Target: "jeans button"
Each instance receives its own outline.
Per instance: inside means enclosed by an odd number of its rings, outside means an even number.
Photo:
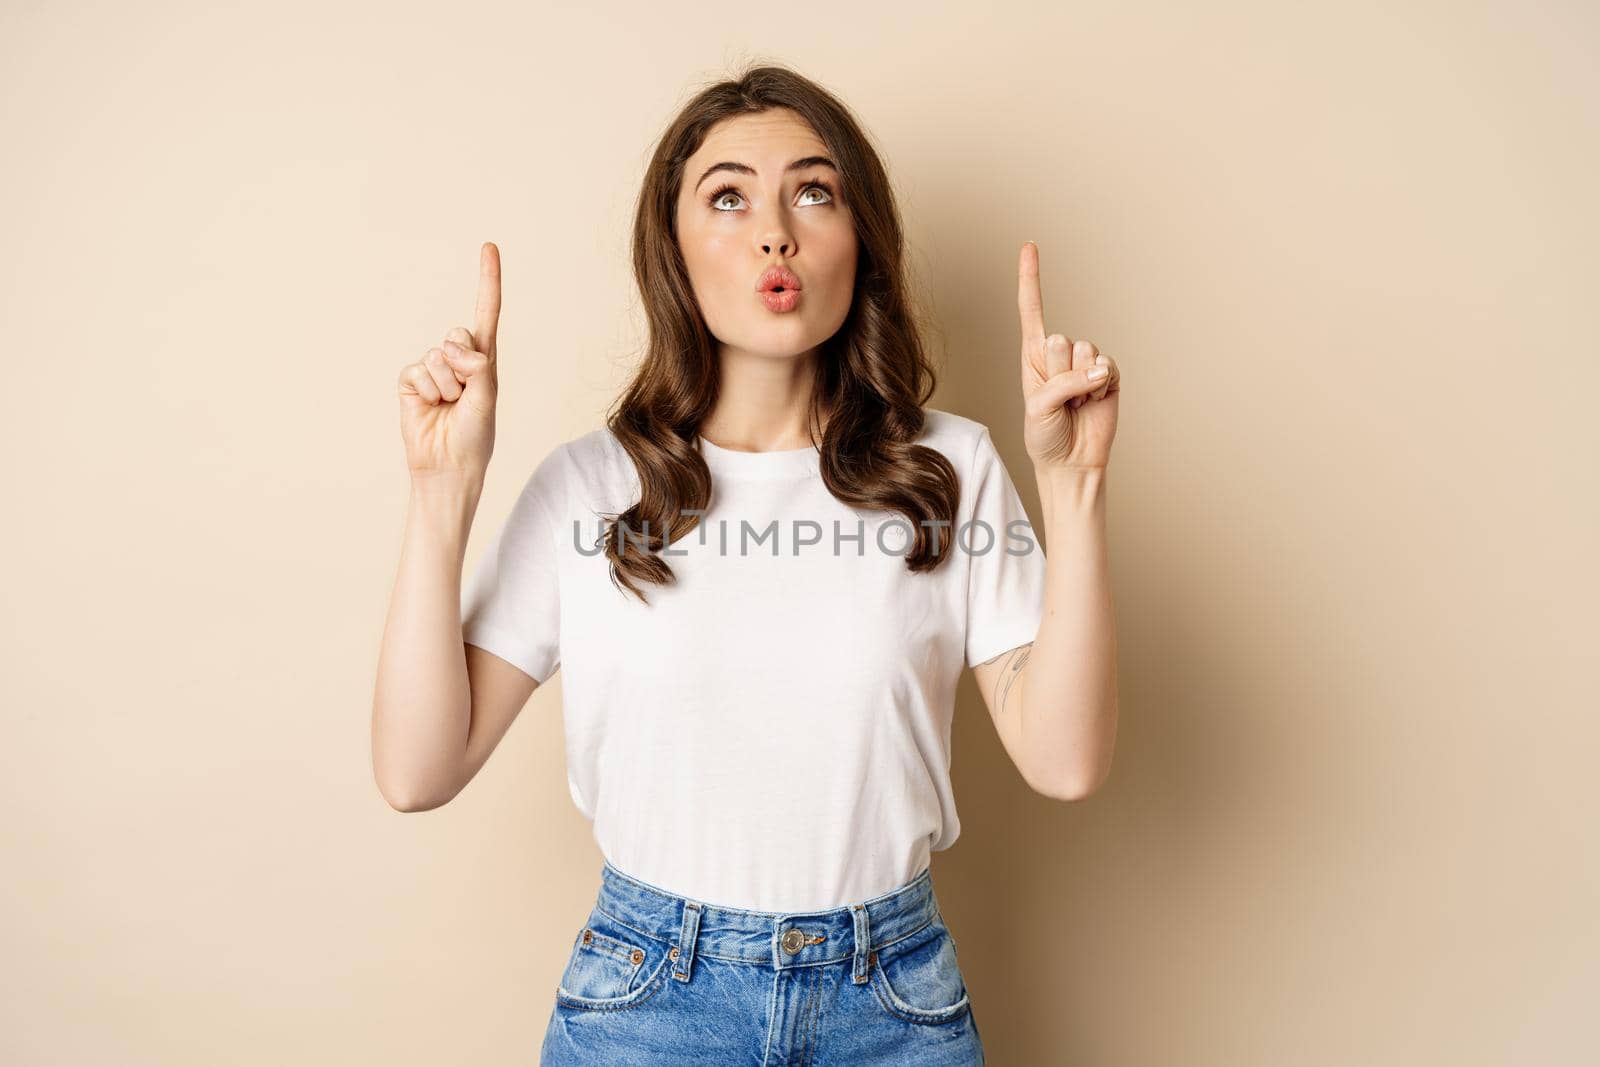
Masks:
[[[804,934],[796,928],[791,928],[784,933],[781,943],[783,948],[790,954],[798,953],[803,946],[804,940]]]

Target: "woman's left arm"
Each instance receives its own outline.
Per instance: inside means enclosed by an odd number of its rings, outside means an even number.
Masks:
[[[1019,271],[1019,310],[1022,322],[1022,386],[1025,404],[1024,438],[1039,487],[1047,552],[1043,617],[1034,641],[980,664],[974,672],[1006,750],[1032,788],[1056,799],[1075,800],[1093,793],[1110,773],[1117,723],[1116,639],[1106,536],[1106,470],[1115,430],[1120,390],[1120,369],[1090,342],[1044,332],[1036,245],[1024,244]]]

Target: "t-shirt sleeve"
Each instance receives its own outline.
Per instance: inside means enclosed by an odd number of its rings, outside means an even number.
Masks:
[[[955,544],[956,550],[969,552],[965,653],[967,665],[972,668],[1004,652],[1034,640],[1043,616],[1045,584],[1045,555],[1014,484],[986,427],[980,437],[968,476],[972,485],[970,528],[960,531]]]
[[[556,670],[560,659],[560,612],[556,515],[565,513],[565,464],[559,447],[548,454],[529,477],[511,510],[464,581],[461,596],[463,642],[479,647],[513,664],[542,685]]]

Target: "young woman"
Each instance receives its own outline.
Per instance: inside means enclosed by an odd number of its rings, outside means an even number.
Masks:
[[[699,93],[663,134],[646,175],[634,225],[634,266],[650,325],[649,352],[604,425],[545,454],[463,587],[463,552],[493,447],[500,287],[499,250],[483,246],[475,328],[458,328],[400,375],[402,429],[413,488],[400,571],[383,641],[373,719],[373,766],[382,795],[400,811],[432,809],[456,795],[484,763],[534,689],[562,666],[568,785],[604,856],[596,902],[575,935],[542,1044],[543,1064],[976,1064],[984,1058],[973,1008],[931,885],[930,852],[950,847],[960,830],[949,779],[952,703],[963,664],[974,669],[1005,748],[1031,787],[1064,800],[1090,793],[1108,773],[1115,731],[1114,639],[1104,533],[1105,470],[1117,413],[1118,369],[1091,344],[1044,333],[1035,246],[1023,245],[1019,273],[1025,442],[1038,481],[1052,554],[1048,564],[986,426],[926,405],[934,380],[904,296],[902,231],[885,169],[844,104],[786,68],[761,67]]]

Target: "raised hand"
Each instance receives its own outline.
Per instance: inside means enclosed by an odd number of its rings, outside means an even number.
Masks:
[[[1032,241],[1022,246],[1019,267],[1019,310],[1021,321],[1021,377],[1025,404],[1024,433],[1025,448],[1037,469],[1105,470],[1116,427],[1121,375],[1115,363],[1087,340],[1074,341],[1063,334],[1046,335],[1040,290],[1038,248]],[[1089,376],[1101,368],[1106,372],[1097,378]]]
[[[493,452],[497,390],[497,330],[501,296],[499,249],[491,242],[480,248],[479,280],[473,330],[457,327],[449,331],[440,345],[429,349],[421,360],[404,366],[399,376],[401,427],[408,467],[414,477],[453,474],[483,476]]]

